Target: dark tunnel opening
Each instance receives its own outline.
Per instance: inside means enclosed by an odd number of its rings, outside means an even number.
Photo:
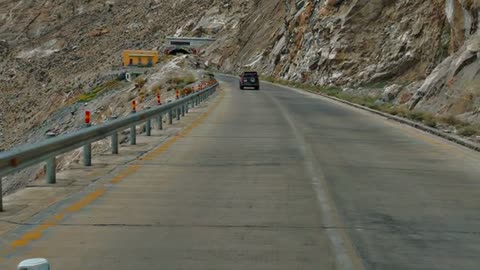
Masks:
[[[167,54],[172,55],[179,55],[186,54],[190,54],[192,53],[187,50],[183,49],[176,49],[169,51],[169,53]]]

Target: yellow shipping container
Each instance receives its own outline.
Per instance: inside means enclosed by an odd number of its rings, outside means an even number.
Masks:
[[[124,66],[144,66],[151,67],[156,65],[157,64],[159,59],[159,55],[158,51],[144,50],[126,50],[122,52],[122,61]]]

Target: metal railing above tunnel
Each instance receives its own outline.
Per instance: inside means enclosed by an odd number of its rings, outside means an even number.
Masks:
[[[145,124],[147,130],[146,135],[150,136],[151,121],[155,119],[159,122],[158,129],[164,129],[160,119],[164,115],[169,115],[171,124],[173,114],[177,115],[178,119],[188,113],[188,107],[194,107],[207,99],[210,95],[214,93],[219,84],[213,80],[200,88],[200,91],[191,93],[170,103],[154,107],[119,118],[113,118],[106,122],[95,126],[87,126],[82,129],[68,134],[57,136],[51,136],[40,142],[33,144],[28,144],[19,146],[4,152],[0,152],[0,178],[22,170],[26,168],[43,162],[47,162],[46,171],[47,183],[55,184],[56,166],[55,160],[57,156],[68,152],[78,148],[83,148],[84,154],[84,165],[91,166],[91,144],[106,138],[111,137],[112,147],[112,154],[118,154],[118,132],[125,130],[130,129],[130,136],[131,144],[135,144],[136,130],[137,125]],[[3,206],[2,191],[2,184],[0,180],[0,213],[4,210]]]

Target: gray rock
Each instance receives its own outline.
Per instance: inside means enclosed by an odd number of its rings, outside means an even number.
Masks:
[[[394,100],[398,95],[403,88],[403,86],[402,85],[394,84],[386,87],[385,88],[380,100],[384,102],[390,102]]]
[[[10,47],[7,41],[5,40],[0,40],[0,57],[4,57],[8,55],[10,51]]]

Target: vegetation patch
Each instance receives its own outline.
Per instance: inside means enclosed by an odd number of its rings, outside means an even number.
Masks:
[[[179,87],[185,87],[185,86],[193,83],[196,82],[196,77],[192,74],[190,73],[185,76],[176,76],[172,77],[167,80],[167,83],[178,86]]]
[[[468,125],[464,127],[463,127],[458,130],[458,134],[464,136],[469,137],[476,136],[480,136],[480,127],[478,126],[472,125]]]
[[[452,126],[459,128],[457,127],[463,127],[467,125],[467,123],[463,122],[453,115],[448,115],[450,116],[441,117],[440,120],[442,123]]]
[[[95,87],[90,92],[83,94],[79,96],[77,102],[88,102],[95,99],[96,98],[102,94],[114,89],[121,83],[119,79],[113,79]]]
[[[139,77],[135,79],[135,86],[138,88],[142,88],[146,83],[147,81],[148,80],[142,77]]]
[[[367,83],[361,84],[360,87],[367,88],[378,89],[382,89],[389,85],[390,82],[388,81],[376,81],[378,82]]]
[[[342,91],[340,87],[332,86],[330,87],[313,85],[295,81],[292,81],[274,78],[269,76],[261,76],[261,79],[268,82],[275,83],[288,86],[295,88],[303,89],[311,92],[322,93],[331,96],[336,96],[342,92]]]
[[[311,85],[299,82],[295,82],[269,77],[262,77],[262,80],[305,90],[312,92],[319,93],[338,98],[344,100],[390,114],[425,124],[427,126],[434,128],[438,127],[439,124],[442,124],[454,127],[458,130],[457,134],[467,137],[480,136],[480,125],[473,125],[460,120],[453,115],[440,117],[428,112],[416,111],[412,111],[403,106],[397,106],[388,103],[380,104],[376,102],[379,97],[377,96],[357,96],[345,93],[338,87],[328,87]],[[381,84],[377,84],[363,85],[363,87],[375,88],[378,87],[384,87],[388,84],[382,82]]]

